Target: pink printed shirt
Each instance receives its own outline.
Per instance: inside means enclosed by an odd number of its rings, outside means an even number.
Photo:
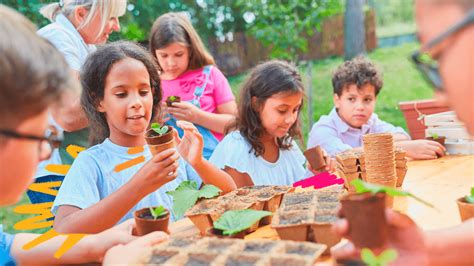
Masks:
[[[207,112],[217,113],[217,107],[222,104],[235,100],[235,98],[232,92],[229,84],[226,78],[220,70],[214,66],[212,66],[208,82],[200,99],[201,109]],[[194,98],[193,94],[197,86],[202,86],[205,81],[205,75],[203,72],[203,68],[196,70],[189,70],[173,80],[161,80],[161,84],[163,92],[163,101],[165,101],[168,96],[180,96],[182,101],[190,101]],[[223,139],[223,134],[212,132],[219,141]]]

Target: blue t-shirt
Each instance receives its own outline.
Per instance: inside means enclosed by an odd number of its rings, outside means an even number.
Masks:
[[[117,145],[107,139],[102,143],[94,146],[80,153],[73,163],[62,184],[53,205],[52,212],[56,214],[58,207],[62,205],[71,205],[83,209],[90,207],[114,192],[131,180],[133,176],[137,173],[152,156],[146,144],[144,147],[144,151],[140,153],[128,154],[130,148]],[[133,217],[133,212],[142,208],[161,205],[170,210],[172,209],[173,203],[172,197],[165,192],[173,190],[182,182],[187,180],[196,181],[200,187],[202,181],[196,172],[187,162],[180,158],[177,178],[167,183],[154,192],[146,196],[125,215],[119,222],[122,222]],[[122,165],[126,162],[141,156],[145,156],[145,162],[139,163],[131,167],[118,171],[117,166]],[[171,221],[175,221],[177,217],[171,214]]]
[[[3,232],[3,225],[0,224],[0,265],[15,265],[14,260],[10,257],[10,253],[11,247],[13,243],[14,236]]]

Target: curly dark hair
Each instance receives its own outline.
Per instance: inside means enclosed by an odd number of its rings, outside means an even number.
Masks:
[[[383,86],[382,73],[369,60],[362,56],[359,56],[351,60],[345,62],[337,68],[332,77],[333,92],[339,96],[341,96],[344,89],[351,84],[355,84],[360,89],[363,85],[367,84],[371,84],[375,89],[375,95],[378,95]]]
[[[262,155],[265,151],[263,143],[258,139],[264,134],[265,130],[262,125],[258,109],[259,106],[263,106],[266,100],[276,94],[281,93],[304,93],[304,86],[300,74],[295,66],[286,62],[277,60],[273,60],[258,65],[252,70],[248,78],[244,83],[240,93],[238,108],[238,115],[234,123],[229,126],[226,130],[239,130],[241,135],[250,143],[252,147],[249,151],[249,154],[253,149],[256,156]],[[295,137],[301,138],[301,132],[299,124],[299,110],[298,117],[295,123],[291,127],[286,136],[277,139],[277,144],[280,149],[289,150],[292,146],[292,142]],[[256,99],[256,107],[252,102],[254,96]]]
[[[139,45],[132,42],[124,41],[119,41],[99,47],[94,53],[89,55],[82,68],[81,75],[81,81],[83,88],[81,100],[82,106],[89,120],[91,132],[90,133],[90,144],[93,145],[103,142],[110,134],[110,132],[105,115],[97,110],[98,105],[104,97],[105,83],[107,75],[114,64],[126,58],[132,58],[142,62],[146,68],[149,74],[153,97],[153,104],[151,120],[155,117],[160,110],[160,102],[162,98],[162,93],[160,85],[160,80],[157,68],[156,62],[148,51]]]

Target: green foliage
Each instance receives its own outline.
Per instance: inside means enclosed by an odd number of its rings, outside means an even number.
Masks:
[[[268,216],[272,215],[273,212],[248,209],[244,210],[230,210],[225,212],[219,219],[215,221],[213,225],[215,229],[223,230],[223,235],[232,235],[240,232],[249,228],[258,221],[262,218]]]
[[[169,99],[170,101],[174,101],[178,98],[175,96],[170,96]]]
[[[369,266],[383,266],[388,265],[388,264],[396,259],[398,255],[395,249],[388,249],[384,251],[378,256],[375,255],[371,250],[367,248],[363,248],[361,251],[361,258],[363,262]]]
[[[270,57],[297,61],[297,52],[307,52],[308,44],[306,37],[314,34],[315,30],[319,30],[324,19],[342,11],[341,1],[337,0],[307,0],[275,1],[237,0],[237,2],[242,8],[244,16],[247,15],[255,19],[252,21],[248,21],[247,27],[252,35],[266,46],[271,47]]]
[[[431,133],[432,138],[435,140],[439,138],[439,135],[437,133],[433,133],[432,135]]]
[[[155,132],[160,136],[161,136],[167,133],[169,129],[168,125],[167,127],[166,125],[162,127],[159,123],[154,122],[154,123],[151,124],[151,129]]]
[[[384,193],[390,196],[406,196],[411,197],[420,202],[428,206],[429,207],[433,208],[435,207],[431,204],[419,198],[412,194],[412,193],[396,189],[396,188],[379,185],[365,182],[359,179],[355,179],[351,181],[351,183],[355,188],[357,193],[361,193],[360,194],[369,192],[375,195],[375,194],[380,193]]]
[[[198,199],[203,198],[212,198],[218,196],[221,191],[220,189],[212,185],[206,184],[199,190],[196,181],[184,181],[173,191],[165,192],[173,197],[173,212],[176,217],[180,217],[184,215],[184,213],[196,203]]]
[[[470,193],[470,195],[465,196],[466,203],[467,202],[473,204],[474,204],[474,187],[472,187]]]
[[[152,216],[153,216],[155,220],[160,217],[165,215],[166,214],[166,210],[164,206],[161,205],[155,208],[150,207],[150,212]]]

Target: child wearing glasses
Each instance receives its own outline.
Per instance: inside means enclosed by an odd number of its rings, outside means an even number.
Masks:
[[[383,86],[382,75],[378,69],[366,58],[360,56],[348,61],[338,67],[332,77],[332,82],[334,94],[333,99],[335,107],[329,114],[321,117],[313,126],[308,138],[308,148],[319,145],[328,152],[331,156],[348,149],[362,146],[362,136],[369,133],[376,133],[389,132],[393,134],[396,146],[405,149],[408,157],[415,159],[435,159],[445,153],[445,148],[440,144],[434,141],[426,140],[411,140],[409,135],[402,129],[380,119],[374,112],[377,96]]]

